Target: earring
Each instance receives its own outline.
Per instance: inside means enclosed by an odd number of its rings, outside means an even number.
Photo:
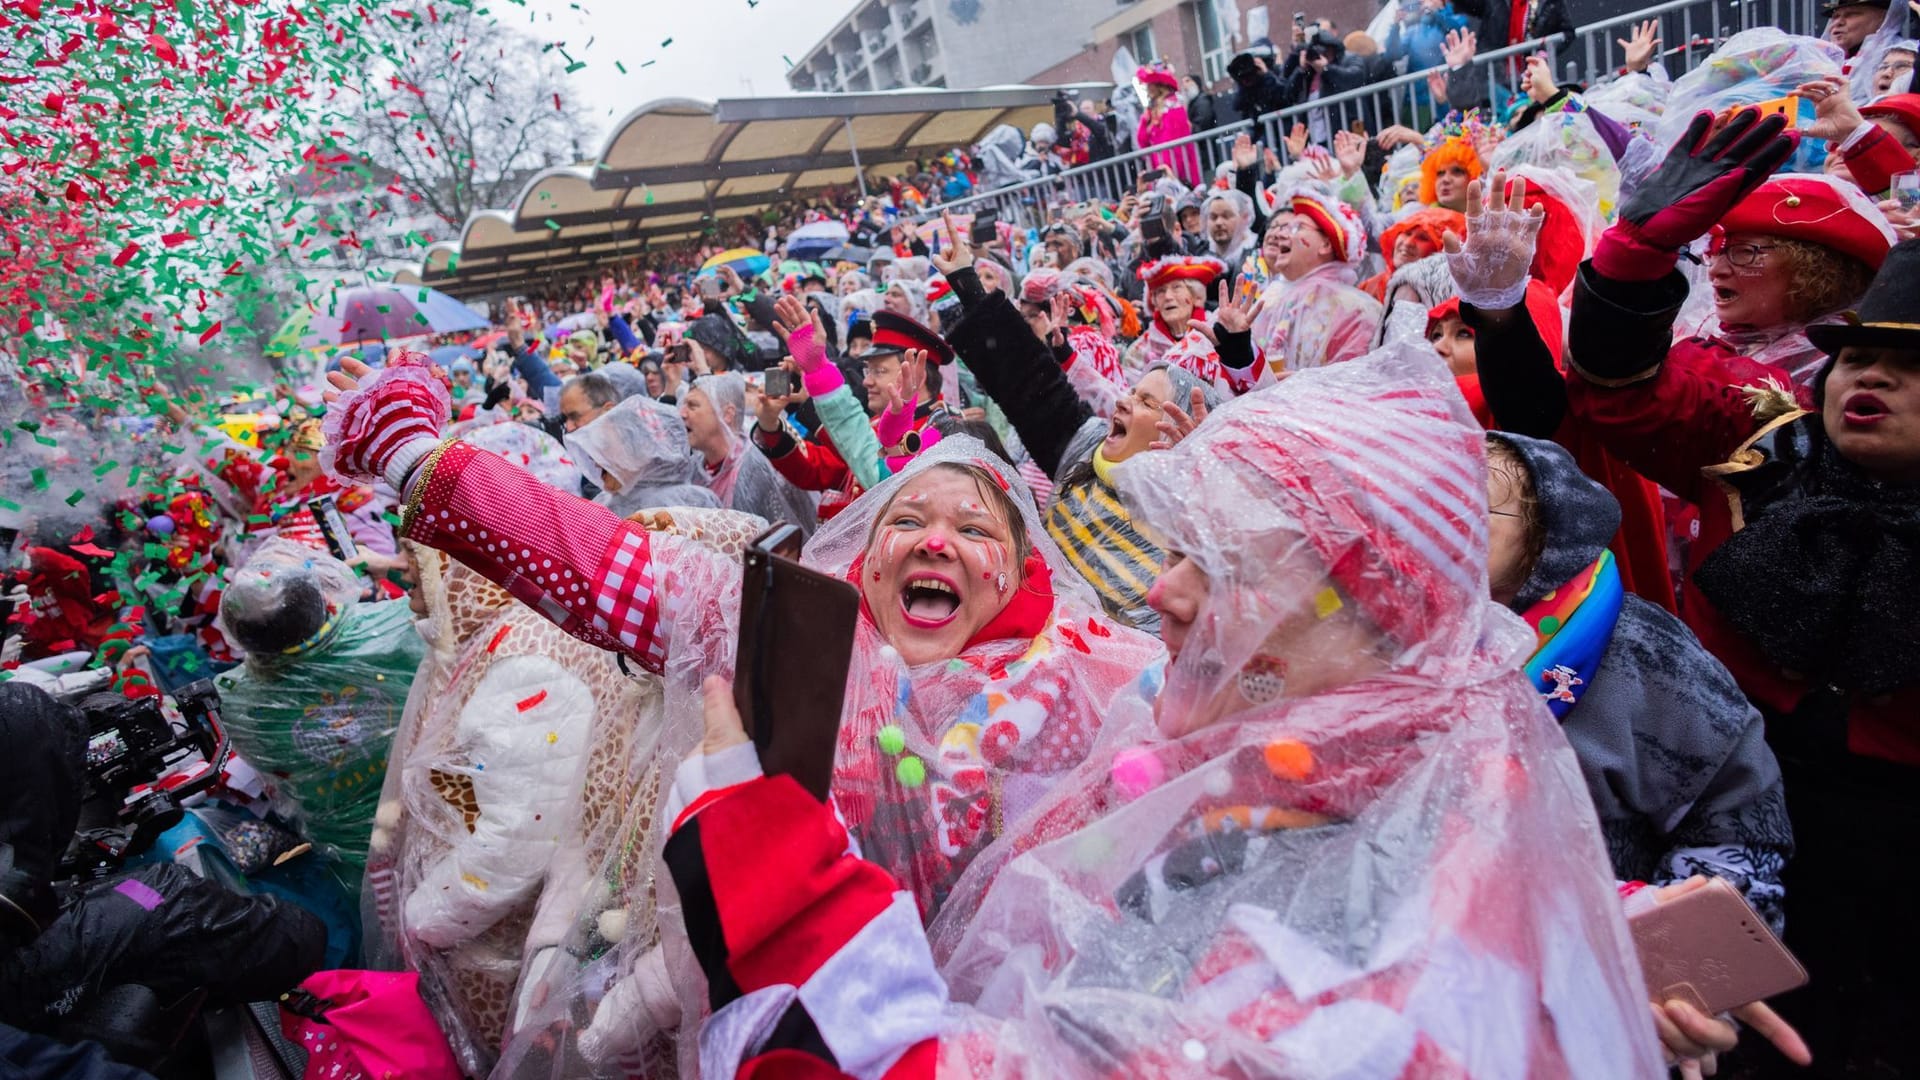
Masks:
[[[1008,579],[1006,573],[1003,571],[997,575],[996,584],[997,591],[1003,595],[1008,589]]]
[[[1237,683],[1240,695],[1253,705],[1268,705],[1285,694],[1287,666],[1285,659],[1262,655],[1253,657],[1237,674]]]

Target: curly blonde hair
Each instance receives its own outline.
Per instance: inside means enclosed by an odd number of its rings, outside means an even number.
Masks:
[[[1777,236],[1771,238],[1776,248],[1771,254],[1790,276],[1789,310],[1784,313],[1786,321],[1802,322],[1837,311],[1852,308],[1864,294],[1874,277],[1874,270],[1858,259],[1812,241]]]

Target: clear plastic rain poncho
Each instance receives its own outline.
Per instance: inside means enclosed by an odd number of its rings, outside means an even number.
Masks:
[[[1566,109],[1543,114],[1527,127],[1503,140],[1495,147],[1486,166],[1488,173],[1525,166],[1564,171],[1591,184],[1597,197],[1597,209],[1601,218],[1612,219],[1619,202],[1622,179],[1620,169],[1609,148],[1585,110]]]
[[[469,1075],[487,1074],[509,1030],[524,956],[537,958],[559,945],[651,758],[663,748],[660,680],[623,676],[612,656],[564,633],[495,585],[438,551],[409,544],[428,614],[418,628],[428,647],[395,741],[373,833],[364,901],[370,963],[420,972],[421,989]]]
[[[865,565],[876,521],[895,495],[931,469],[960,462],[984,465],[1002,480],[1034,549],[1024,580],[1009,578],[1009,608],[953,660],[910,668],[864,616],[856,636],[835,778],[835,796],[869,857],[889,869],[929,913],[942,902],[968,860],[1051,789],[1091,748],[1112,699],[1164,654],[1157,640],[1112,623],[1042,530],[1032,496],[1014,470],[969,436],[949,436],[824,525],[805,548],[804,564],[850,579]],[[655,805],[635,801],[604,880],[607,891],[583,909],[561,952],[569,959],[530,996],[548,1003],[531,1014],[494,1075],[555,1080],[560,1077],[646,1074],[675,1049],[674,1025],[695,1025],[705,1010],[705,987],[684,937],[675,898],[661,894],[655,916],[651,888],[670,894],[668,875],[654,872],[665,833]],[[673,537],[656,537],[653,552],[669,614],[666,694],[669,730],[700,730],[698,680],[731,660],[738,629],[739,560]],[[694,1039],[678,1041],[683,1075],[693,1075]]]
[[[221,676],[217,683],[223,702],[223,720],[237,752],[262,773],[273,777],[273,802],[315,842],[337,852],[348,889],[358,889],[391,741],[424,649],[405,601],[359,602],[360,584],[345,563],[295,542],[269,539],[233,576],[221,599],[222,623],[264,627],[281,620],[313,621],[320,626],[309,637],[271,652],[250,651],[244,666]]]
[[[601,416],[567,436],[565,444],[584,478],[605,489],[595,500],[623,518],[642,509],[675,506],[719,508],[719,500],[697,479],[684,425],[675,408],[643,397],[625,399]],[[606,477],[611,477],[618,490],[610,489]]]
[[[1698,111],[1717,113],[1732,107],[1776,100],[1793,92],[1800,84],[1840,73],[1845,56],[1832,42],[1789,34],[1770,26],[1740,32],[1728,39],[1701,64],[1676,80],[1653,138],[1662,160],[1684,133]],[[1804,140],[1787,167],[1789,171],[1816,171],[1825,147],[1819,140]]]
[[[1485,469],[1481,434],[1437,357],[1405,345],[1315,371],[1226,404],[1175,450],[1137,456],[1118,468],[1116,485],[1138,523],[1175,554],[1158,587],[1204,598],[1183,630],[1166,631],[1178,658],[1141,682],[1156,704],[1133,698],[1109,716],[1098,751],[972,865],[929,934],[954,1000],[973,1004],[942,1034],[942,1070],[970,1076],[1574,1077],[1610,1080],[1664,1076],[1640,975],[1590,801],[1564,738],[1519,671],[1533,637],[1487,596]]]
[[[529,424],[500,420],[476,421],[467,426],[456,425],[448,434],[458,434],[464,442],[493,452],[525,469],[547,484],[570,494],[581,495],[582,471],[568,454],[560,440]]]
[[[818,520],[815,497],[799,490],[778,473],[767,456],[751,446],[736,425],[728,426],[729,450],[718,469],[709,469],[696,457],[695,476],[710,488],[721,506],[770,521],[785,521],[795,524],[810,536]],[[736,419],[746,416],[746,381],[736,373],[700,377],[692,387],[703,392],[717,415],[725,419],[730,409]]]

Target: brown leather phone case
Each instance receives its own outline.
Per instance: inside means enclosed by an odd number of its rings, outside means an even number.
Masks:
[[[1659,1003],[1679,998],[1710,1016],[1805,985],[1808,978],[1804,968],[1730,883],[1716,877],[1702,887],[1639,913],[1629,920],[1651,1000]]]
[[[823,802],[829,791],[837,746],[838,731],[860,602],[859,592],[847,582],[801,566],[786,553],[797,555],[798,530],[782,522],[757,538],[745,553],[740,628],[734,686],[735,701],[767,775],[788,774]]]

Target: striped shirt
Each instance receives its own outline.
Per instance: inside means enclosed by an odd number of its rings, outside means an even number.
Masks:
[[[1062,550],[1069,564],[1095,588],[1107,612],[1118,620],[1153,634],[1158,632],[1160,617],[1146,603],[1146,594],[1160,574],[1164,552],[1133,528],[1128,513],[1111,488],[1095,477],[1059,486],[1047,515],[1046,531]]]

